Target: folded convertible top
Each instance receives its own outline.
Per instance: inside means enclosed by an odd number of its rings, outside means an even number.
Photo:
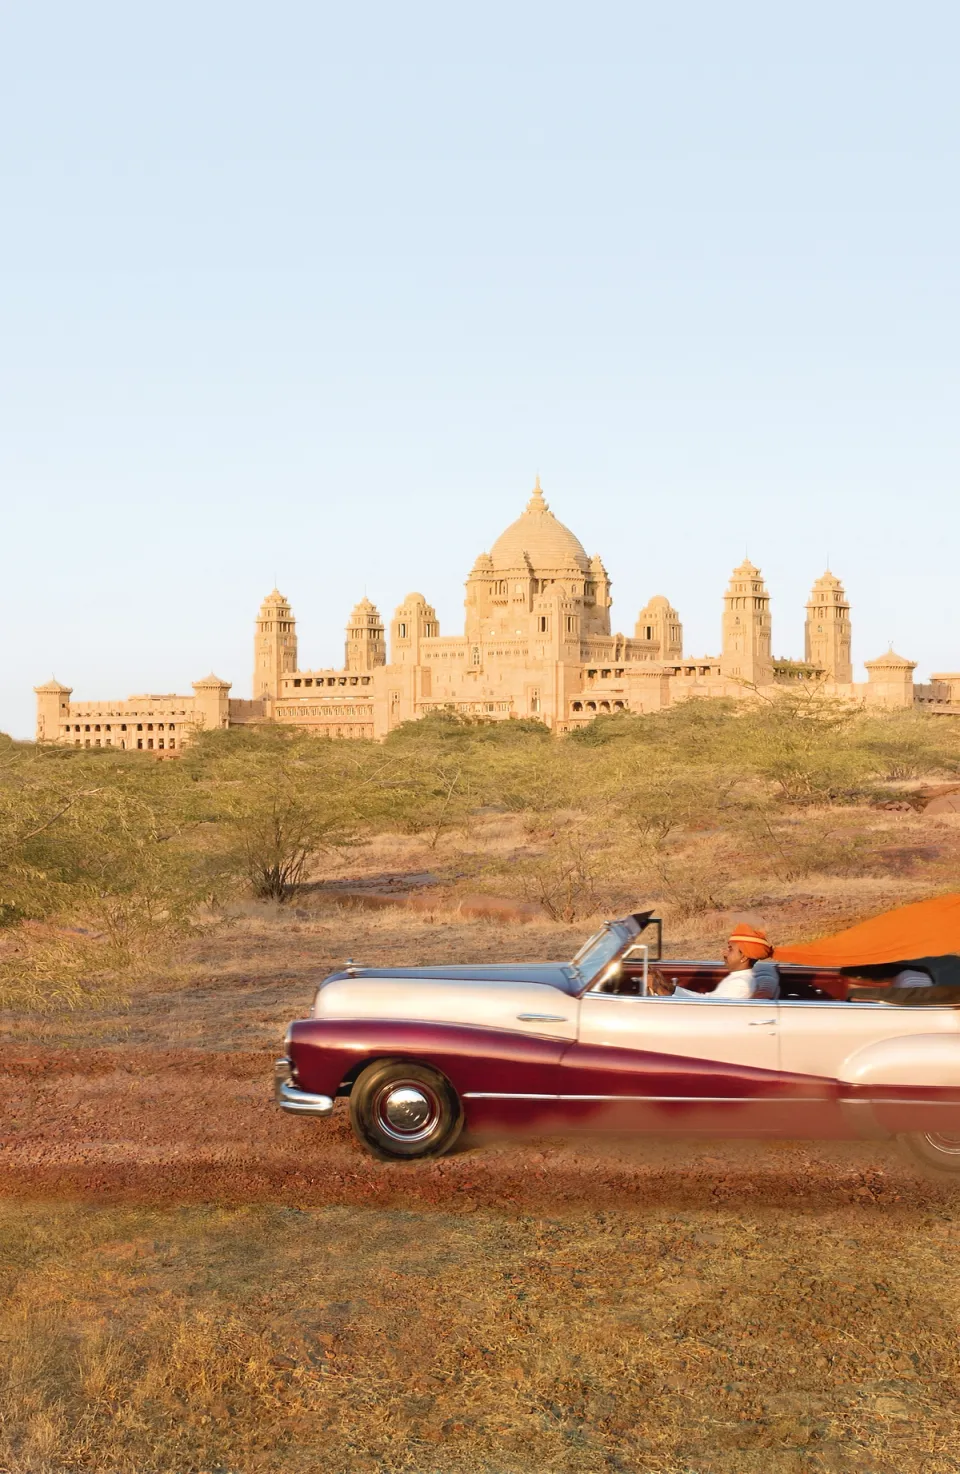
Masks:
[[[775,948],[774,960],[818,966],[857,969],[922,961],[930,971],[941,971],[930,966],[930,962],[960,958],[960,894],[955,893],[907,905],[885,913],[813,943]]]

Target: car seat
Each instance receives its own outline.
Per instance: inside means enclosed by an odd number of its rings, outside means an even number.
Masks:
[[[763,959],[753,963],[752,971],[753,977],[753,986],[751,997],[755,999],[765,999],[774,1000],[780,997],[780,979],[779,970],[775,962],[769,959]]]

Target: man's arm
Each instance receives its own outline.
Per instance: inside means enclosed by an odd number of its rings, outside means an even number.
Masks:
[[[753,979],[751,970],[742,970],[730,974],[721,980],[714,989],[707,993],[700,993],[680,987],[675,988],[673,996],[678,998],[703,1000],[704,998],[749,1000],[753,995]]]

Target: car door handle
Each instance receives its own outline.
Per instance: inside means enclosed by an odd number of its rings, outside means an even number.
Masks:
[[[518,1021],[536,1021],[567,1022],[568,1020],[566,1016],[557,1015],[545,1013],[522,1013],[516,1016]]]
[[[777,1022],[775,1018],[758,1021],[750,1021],[748,1025],[750,1027],[759,1027],[773,1025]]]

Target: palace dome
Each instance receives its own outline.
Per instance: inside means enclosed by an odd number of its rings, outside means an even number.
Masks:
[[[491,548],[490,557],[495,571],[508,571],[523,567],[527,558],[534,569],[577,570],[585,575],[590,570],[590,561],[582,545],[573,533],[555,517],[545,500],[537,477],[536,485],[523,514],[500,535]]]

